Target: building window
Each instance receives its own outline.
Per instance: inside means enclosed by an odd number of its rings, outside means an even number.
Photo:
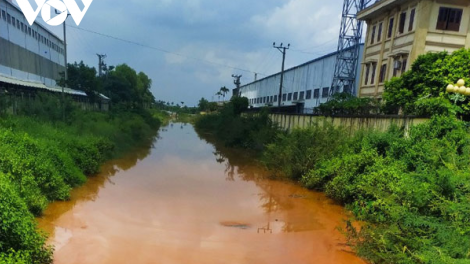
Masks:
[[[370,70],[370,66],[372,65],[368,64],[366,66],[365,64],[366,70],[364,84],[364,85],[368,85]]]
[[[30,27],[28,27],[28,33],[31,37],[32,35],[32,31]]]
[[[405,57],[404,59],[403,57],[402,64],[402,70],[401,68],[403,74],[406,70],[407,64],[407,57]]]
[[[390,18],[389,22],[389,26],[387,36],[389,38],[391,38],[393,33],[394,23],[394,18],[392,18],[394,17]]]
[[[16,20],[12,15],[12,24],[15,28],[16,26]]]
[[[405,29],[406,19],[407,14],[406,12],[402,12],[400,15],[399,28],[398,32],[400,33],[398,34],[403,34]]]
[[[375,24],[372,28],[371,37],[371,41],[370,43],[371,45],[374,44],[375,36],[376,27]]]
[[[294,92],[293,99],[294,100],[298,100],[298,92]]]
[[[306,94],[306,98],[307,100],[312,98],[312,90],[307,90]]]
[[[377,68],[377,63],[372,63],[372,67],[371,82],[369,83],[373,84],[375,83],[375,79]]]
[[[394,61],[393,73],[393,77],[396,77],[397,76],[399,71],[401,67],[401,62],[400,60],[396,58]]]
[[[22,32],[26,31],[25,30],[23,22],[22,21],[20,27]]]
[[[320,97],[320,89],[318,88],[319,89],[314,89],[314,98],[317,99]]]
[[[328,86],[327,88],[326,86],[324,89],[323,87],[322,94],[322,98],[328,98],[329,90]]]
[[[384,63],[381,67],[380,71],[379,82],[379,83],[383,83],[385,81],[386,73],[387,65],[385,64]]]
[[[278,96],[276,94],[274,97],[274,102],[277,102],[278,100]]]
[[[299,96],[299,100],[304,100],[305,92],[303,91],[301,92],[300,92]]]
[[[394,77],[398,76],[402,74],[406,71],[407,63],[407,59],[408,59],[407,55],[404,55],[402,58],[398,57],[396,57],[394,61],[393,74]]]
[[[291,101],[292,99],[292,93],[288,93],[288,101]]]
[[[270,101],[272,104],[274,97],[273,96],[270,96]]]
[[[417,9],[412,9],[410,15],[410,19],[409,24],[408,31],[413,31],[414,27],[415,16],[416,10]]]
[[[451,8],[441,7],[439,11],[439,14],[436,29],[441,30],[458,31],[456,32],[460,31],[460,27],[463,11],[462,9]]]
[[[17,27],[20,31],[21,27],[20,29],[20,23],[18,19],[16,19]]]
[[[282,101],[286,101],[287,97],[287,94],[284,93],[282,97]]]
[[[1,11],[3,20],[6,21],[6,14],[5,10],[3,10]]]
[[[381,40],[382,32],[383,28],[383,24],[382,21],[379,25],[378,30],[377,42],[380,42]]]
[[[11,18],[10,14],[7,14],[7,20],[9,21],[7,21],[10,25],[11,23]]]

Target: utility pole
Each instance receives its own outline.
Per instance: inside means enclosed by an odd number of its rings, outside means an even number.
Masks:
[[[66,117],[65,110],[65,93],[64,89],[68,79],[68,73],[67,69],[68,65],[67,56],[67,48],[66,29],[66,18],[63,24],[63,28],[64,46],[64,59],[65,65],[64,78],[64,82],[62,86],[62,92],[61,90],[62,99],[61,97],[62,105],[62,110],[63,120],[65,123],[65,115]],[[56,14],[60,14],[61,13],[56,10],[55,11]],[[68,12],[66,17],[67,19],[70,15]]]
[[[279,92],[278,101],[278,112],[281,112],[282,90],[283,86],[284,71],[285,63],[286,49],[287,51],[290,47],[290,45],[289,43],[287,47],[283,47],[283,43],[280,44],[280,46],[276,46],[276,44],[274,41],[273,46],[273,47],[277,49],[283,54],[282,65],[281,76]]]
[[[241,80],[242,75],[233,75],[232,73],[232,77],[234,78],[234,83],[236,86],[236,91],[237,91],[235,96],[240,96],[241,94],[240,89],[241,83],[240,78]]]
[[[99,58],[98,73],[100,78],[102,75],[102,71],[104,63],[104,59],[108,56],[105,54],[96,54],[98,57]]]

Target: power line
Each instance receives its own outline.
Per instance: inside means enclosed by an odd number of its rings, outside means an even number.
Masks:
[[[90,33],[98,35],[104,37],[112,39],[131,44],[154,50],[164,53],[175,55],[181,57],[186,58],[211,64],[228,68],[245,72],[254,73],[253,71],[236,67],[229,65],[212,61],[202,58],[194,57],[185,55],[167,50],[162,48],[156,47],[151,46],[137,42],[109,35],[91,30],[77,27],[71,25],[67,25],[67,27],[69,27]],[[258,73],[258,74],[266,76],[266,74],[260,73]]]

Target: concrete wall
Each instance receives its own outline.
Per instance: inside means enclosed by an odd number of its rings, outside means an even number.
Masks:
[[[403,117],[395,116],[362,117],[330,117],[306,115],[273,114],[269,114],[271,120],[279,125],[282,129],[290,131],[295,128],[307,128],[314,124],[322,125],[328,123],[333,124],[334,126],[346,128],[350,133],[363,129],[367,130],[371,129],[379,131],[385,131],[393,125],[405,128],[406,134],[411,126],[420,124],[425,122],[430,119],[424,118]]]

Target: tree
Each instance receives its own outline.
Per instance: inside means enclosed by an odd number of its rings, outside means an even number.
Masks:
[[[209,101],[204,98],[202,98],[199,100],[198,107],[199,111],[208,111],[209,109]]]
[[[217,94],[221,95],[221,97],[222,95],[225,102],[225,96],[229,91],[230,93],[230,90],[224,86],[223,87],[222,86]]]
[[[436,53],[430,53],[419,56],[417,60],[412,65],[411,69],[398,78],[394,78],[385,84],[385,91],[383,97],[389,109],[395,109],[402,108],[405,114],[415,114],[421,111],[416,108],[427,109],[433,112],[432,108],[441,109],[446,106],[451,107],[452,105],[449,100],[449,95],[445,90],[448,84],[454,83],[459,79],[463,79],[468,83],[470,80],[470,50],[462,49],[450,54],[446,52]],[[468,99],[457,104],[468,114],[470,114],[470,106]],[[437,101],[432,98],[442,98]]]
[[[146,74],[142,72],[138,73],[132,68],[126,64],[122,64],[115,67],[108,75],[101,78],[103,85],[103,92],[109,96],[114,104],[120,104],[130,108],[136,108],[149,107],[155,103],[155,99],[150,90],[151,89],[152,81]]]
[[[72,64],[68,64],[67,70],[68,76],[68,80],[64,82],[60,82],[59,85],[64,85],[73,89],[84,91],[92,101],[97,100],[97,93],[101,92],[99,80],[97,76],[97,72],[95,68],[85,65],[83,61],[79,63],[76,62]]]

